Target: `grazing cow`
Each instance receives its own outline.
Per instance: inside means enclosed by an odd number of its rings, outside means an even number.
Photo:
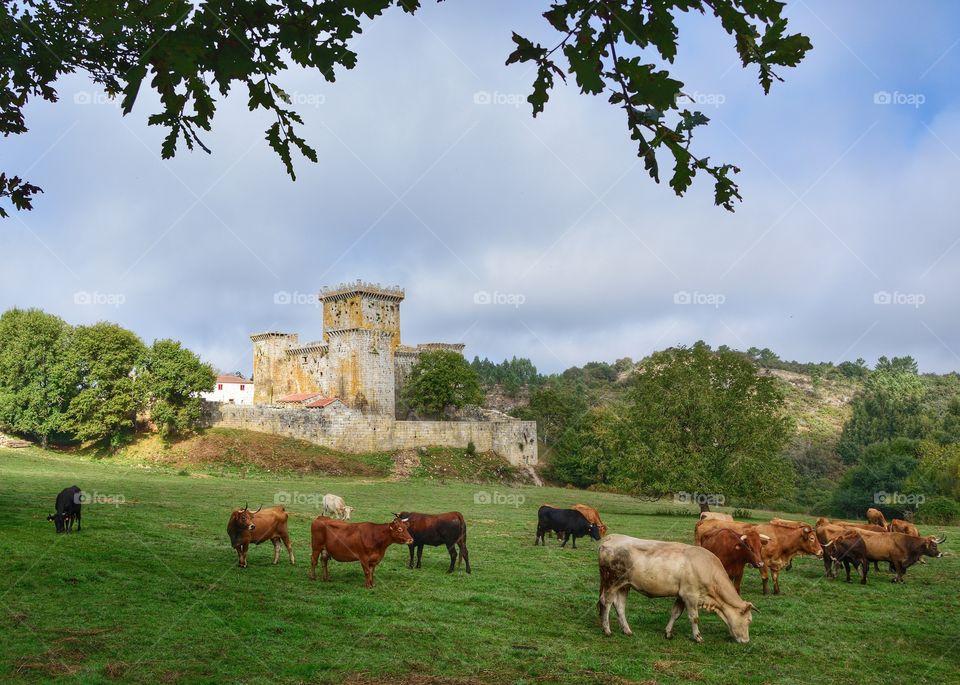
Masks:
[[[938,538],[931,536],[925,538],[893,532],[882,532],[860,531],[866,547],[866,558],[875,563],[879,561],[888,561],[894,568],[896,574],[892,582],[904,582],[904,576],[907,569],[918,561],[923,556],[938,558],[943,556],[937,546],[945,542],[945,537]]]
[[[708,550],[718,557],[739,595],[745,565],[749,563],[753,567],[758,569],[763,566],[762,555],[762,546],[769,542],[768,538],[759,534],[754,530],[740,535],[728,528],[716,528],[705,533],[701,539],[701,546]]]
[[[402,512],[398,515],[407,522],[408,530],[413,540],[409,547],[409,568],[414,568],[414,549],[417,553],[416,568],[420,569],[423,549],[425,545],[434,546],[445,545],[450,556],[450,565],[447,573],[452,573],[458,560],[457,548],[459,548],[459,562],[465,562],[466,573],[471,573],[469,558],[466,542],[466,525],[461,512],[450,512],[434,515],[412,512]]]
[[[376,567],[384,557],[387,547],[392,544],[413,544],[413,539],[407,528],[407,520],[396,514],[390,523],[378,524],[365,522],[361,523],[349,523],[318,515],[311,525],[312,551],[309,579],[316,580],[316,568],[318,557],[322,561],[323,581],[329,581],[328,559],[332,557],[335,561],[344,562],[359,561],[362,567],[367,588],[374,588],[374,572]]]
[[[573,548],[576,549],[576,541],[577,537],[589,536],[595,540],[600,540],[601,536],[597,524],[589,522],[580,512],[572,509],[557,509],[544,504],[538,511],[538,523],[535,544],[545,543],[544,536],[546,532],[553,531],[563,534],[562,548],[572,536],[573,540]]]
[[[699,520],[708,520],[731,521],[735,521],[731,515],[725,513],[719,512],[704,511],[699,515]]]
[[[354,508],[346,505],[342,497],[331,494],[327,494],[323,496],[322,505],[322,515],[349,521]]]
[[[81,508],[82,492],[78,486],[74,485],[64,489],[57,495],[55,503],[55,513],[47,516],[47,520],[55,523],[56,533],[70,533],[75,519],[77,526],[77,531],[81,531]]]
[[[587,505],[578,503],[573,505],[573,509],[580,512],[589,522],[598,526],[601,537],[605,536],[607,533],[607,526],[602,521],[598,511],[594,508]]]
[[[231,544],[238,553],[240,568],[246,568],[249,544],[258,545],[268,540],[272,541],[274,548],[274,565],[279,563],[281,540],[287,549],[290,563],[296,564],[288,531],[288,515],[282,505],[264,510],[262,506],[255,511],[249,511],[248,506],[233,511],[228,522],[227,530]]]
[[[632,634],[625,615],[627,594],[631,588],[649,597],[677,597],[664,633],[667,639],[672,639],[674,623],[685,607],[691,623],[693,639],[697,642],[704,642],[699,630],[699,607],[717,613],[726,625],[732,637],[739,643],[749,643],[749,626],[755,606],[743,600],[736,591],[719,559],[706,549],[680,543],[645,540],[614,534],[605,538],[599,547],[600,593],[598,607],[603,633],[610,635],[609,617],[611,605],[615,607],[621,630],[628,635]]]
[[[753,530],[771,539],[762,548],[762,558],[765,565],[759,569],[763,587],[763,594],[768,594],[768,578],[771,573],[773,577],[774,594],[779,594],[779,573],[798,554],[812,554],[822,559],[823,551],[813,528],[805,524],[798,526],[772,523],[768,524],[750,524],[739,522],[708,520],[697,521],[695,532],[696,543],[700,545],[704,534],[715,528],[729,528],[741,535]]]
[[[881,511],[875,508],[868,508],[866,512],[866,516],[868,523],[882,527],[886,530],[888,527],[888,523]]]
[[[888,531],[902,533],[918,537],[921,537],[917,526],[910,522],[900,519],[893,518],[888,525]]]
[[[842,562],[846,573],[846,582],[851,582],[850,569],[851,564],[857,569],[861,579],[860,584],[867,584],[867,578],[869,567],[866,551],[866,547],[860,532],[847,528],[826,545],[824,559],[828,557],[834,562],[838,564]]]

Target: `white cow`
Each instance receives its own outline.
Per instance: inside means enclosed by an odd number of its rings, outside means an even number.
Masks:
[[[323,515],[345,520],[350,520],[351,515],[354,508],[346,505],[343,499],[339,496],[332,494],[326,494],[322,501]]]
[[[681,543],[644,540],[618,534],[606,536],[599,547],[601,590],[598,605],[603,633],[610,635],[609,615],[611,606],[615,606],[621,630],[628,635],[632,634],[625,615],[627,596],[631,587],[649,597],[677,597],[665,633],[665,638],[672,639],[674,623],[685,607],[692,626],[693,640],[703,642],[698,626],[698,608],[716,612],[727,626],[730,633],[738,643],[749,643],[749,625],[752,619],[753,604],[742,599],[735,589],[719,559],[706,549]]]

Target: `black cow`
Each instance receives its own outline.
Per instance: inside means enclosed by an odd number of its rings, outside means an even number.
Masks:
[[[825,550],[825,557],[829,556],[832,562],[838,565],[842,562],[846,572],[846,581],[851,582],[850,569],[851,565],[860,573],[860,584],[866,584],[870,564],[867,560],[865,543],[860,535],[854,531],[850,530],[835,538]]]
[[[76,520],[78,533],[81,528],[81,505],[82,493],[79,487],[75,485],[62,490],[57,496],[55,505],[56,513],[52,515],[48,515],[47,520],[55,523],[57,533],[71,532],[74,520]]]
[[[466,525],[461,512],[449,512],[435,515],[412,512],[402,512],[398,515],[406,521],[413,543],[409,544],[409,568],[414,568],[414,548],[417,552],[416,568],[421,568],[421,560],[424,546],[446,546],[451,559],[448,573],[452,573],[458,560],[457,548],[459,548],[459,561],[464,562],[466,573],[471,573],[468,550],[466,544]]]
[[[573,546],[575,550],[577,537],[587,536],[599,541],[601,537],[598,525],[589,522],[580,512],[573,509],[558,509],[545,505],[538,509],[538,524],[535,545],[541,543],[545,544],[544,536],[547,532],[554,531],[563,535],[563,541],[561,547],[565,546],[568,539],[573,538]]]

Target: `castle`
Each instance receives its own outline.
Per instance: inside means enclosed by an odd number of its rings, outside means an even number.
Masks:
[[[301,344],[296,333],[267,332],[251,335],[253,351],[254,404],[273,404],[291,395],[311,393],[338,399],[348,407],[370,415],[394,417],[400,390],[421,352],[425,350],[446,349],[462,353],[464,345],[459,343],[427,343],[411,347],[402,344],[400,336],[400,304],[406,296],[403,289],[359,281],[321,290],[319,296],[323,309],[323,340]]]

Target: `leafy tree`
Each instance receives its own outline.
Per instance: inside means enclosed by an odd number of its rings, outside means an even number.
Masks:
[[[150,397],[150,411],[152,419],[163,437],[188,433],[200,427],[202,400],[198,393],[212,390],[217,376],[211,366],[202,362],[195,353],[185,348],[177,341],[167,339],[155,341],[150,349],[146,359],[144,380]]]
[[[929,495],[941,495],[960,500],[960,443],[943,444],[930,440],[923,440],[918,445],[916,450],[917,462],[916,469],[910,476],[906,484],[908,490]]]
[[[488,388],[495,385],[500,385],[509,396],[516,397],[522,389],[535,387],[542,383],[543,378],[529,359],[514,357],[499,364],[495,364],[487,358],[481,360],[476,356],[470,366],[476,371],[482,385]]]
[[[101,322],[93,325],[76,327],[68,353],[68,362],[76,378],[77,391],[70,401],[66,417],[66,424],[77,439],[84,442],[93,441],[103,447],[115,448],[131,435],[135,429],[137,414],[144,408],[147,395],[147,385],[141,377],[147,352],[141,340],[133,333],[115,324]]]
[[[902,517],[905,506],[894,503],[887,504],[876,497],[883,492],[889,495],[905,492],[905,483],[917,466],[917,441],[906,438],[897,438],[872,444],[862,451],[860,462],[845,473],[833,495],[832,510],[836,515],[863,518],[868,507],[877,507],[888,517]],[[905,507],[912,510],[914,505]]]
[[[924,381],[916,373],[916,364],[909,358],[896,358],[891,362],[882,356],[875,370],[868,378],[863,388],[852,400],[852,415],[844,425],[837,449],[846,464],[852,464],[857,461],[863,449],[870,444],[899,437],[920,438],[923,430],[922,412],[926,388]]]
[[[415,411],[434,416],[442,416],[448,408],[459,408],[469,404],[482,404],[484,397],[477,374],[468,362],[459,353],[448,350],[435,350],[421,353],[418,360],[413,367],[409,377],[402,390],[403,401]]]
[[[573,428],[588,410],[588,403],[585,391],[582,387],[564,383],[557,379],[553,379],[532,393],[527,406],[515,409],[513,413],[516,418],[536,421],[540,440],[550,446],[555,446],[565,431]]]
[[[11,309],[0,315],[0,425],[12,431],[30,436],[41,441],[43,447],[47,446],[50,436],[64,431],[64,415],[73,392],[65,359],[71,328],[59,318],[36,309],[27,310]]]
[[[246,91],[250,111],[264,109],[272,120],[264,136],[294,179],[293,151],[317,162],[317,154],[297,132],[303,123],[277,79],[290,65],[311,69],[333,82],[339,70],[354,68],[358,58],[351,45],[367,20],[396,5],[412,15],[420,6],[419,0],[326,0],[322,2],[291,2],[287,0],[207,0],[50,2],[46,0],[23,0],[4,4],[0,19],[0,70],[3,86],[0,96],[0,134],[26,133],[25,110],[32,99],[58,100],[55,82],[63,75],[81,71],[119,100],[124,116],[132,111],[142,90],[154,90],[161,107],[147,122],[167,130],[160,150],[164,159],[174,156],[179,142],[208,151],[200,134],[211,129],[219,98],[238,86]],[[556,0],[543,15],[559,36],[555,45],[545,47],[517,34],[507,63],[531,63],[537,70],[529,100],[534,116],[543,110],[555,81],[571,75],[583,94],[605,95],[611,105],[625,111],[627,129],[650,176],[659,183],[661,156],[673,162],[670,187],[681,196],[700,172],[713,178],[715,202],[731,211],[740,194],[732,176],[740,170],[730,163],[715,164],[691,151],[692,132],[710,121],[684,93],[684,84],[668,71],[678,54],[678,15],[694,11],[713,15],[732,38],[743,67],[756,65],[762,90],[768,93],[780,67],[795,67],[812,47],[806,36],[788,33],[783,3],[771,0]],[[17,209],[29,209],[39,188],[16,176],[0,175],[0,199],[8,198]]]

